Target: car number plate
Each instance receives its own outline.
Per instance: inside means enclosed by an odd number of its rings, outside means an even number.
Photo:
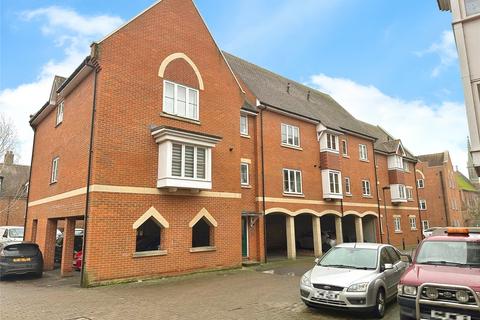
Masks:
[[[445,312],[433,310],[431,310],[431,318],[433,319],[446,320],[471,320],[471,316],[458,314],[459,313],[449,312]]]
[[[323,290],[317,290],[316,295],[317,298],[320,298],[330,300],[338,300],[338,294],[334,292]]]
[[[31,258],[15,258],[14,257],[13,262],[30,262],[31,260]]]

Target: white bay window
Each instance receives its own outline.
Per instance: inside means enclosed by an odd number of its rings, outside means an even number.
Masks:
[[[322,179],[323,193],[323,197],[327,199],[343,199],[342,188],[342,182],[341,184],[342,179],[340,171],[325,169],[327,170],[322,170]]]
[[[393,203],[406,202],[407,202],[406,188],[405,185],[401,184],[392,184],[393,185],[390,185],[391,200]]]
[[[152,135],[155,139],[158,145],[158,169],[157,188],[163,188],[202,189],[211,189],[212,185],[212,154],[211,150],[221,139],[220,137],[163,126],[152,128]]]

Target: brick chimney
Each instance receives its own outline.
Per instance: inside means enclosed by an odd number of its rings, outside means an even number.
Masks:
[[[14,158],[14,154],[13,151],[7,151],[4,156],[4,164],[7,165],[13,165]]]

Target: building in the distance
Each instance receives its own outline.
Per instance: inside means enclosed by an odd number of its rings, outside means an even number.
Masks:
[[[464,95],[471,143],[471,151],[474,169],[480,174],[480,57],[480,0],[436,0],[441,11],[450,11],[452,15],[452,26],[457,48],[464,91]]]
[[[458,188],[460,193],[461,203],[461,211],[465,226],[480,226],[480,191],[474,183],[473,183],[459,171],[455,172]]]
[[[419,202],[419,206],[424,227],[464,226],[464,222],[462,217],[461,202],[460,195],[455,174],[448,151],[444,152],[417,156],[419,160],[417,167],[417,183]]]
[[[30,167],[23,165],[14,164],[14,153],[11,151],[7,151],[4,156],[4,161],[0,165],[0,226],[8,225],[11,226],[23,226],[26,209],[27,196]]]

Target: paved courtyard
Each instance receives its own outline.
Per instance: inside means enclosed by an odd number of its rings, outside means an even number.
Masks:
[[[295,262],[275,262],[255,269],[247,269],[207,273],[157,280],[85,289],[78,287],[79,276],[68,278],[60,278],[57,271],[49,272],[41,279],[23,278],[13,278],[0,283],[0,319],[74,319],[78,320],[95,319],[258,319],[360,319],[359,315],[326,310],[309,310],[300,300],[298,293],[298,285],[301,274],[313,265],[311,259],[302,259]],[[398,306],[394,303],[389,305],[385,319],[398,319]]]

